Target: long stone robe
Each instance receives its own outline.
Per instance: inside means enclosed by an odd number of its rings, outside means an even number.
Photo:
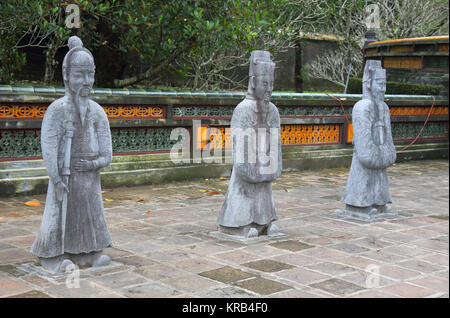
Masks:
[[[347,186],[341,201],[349,205],[360,207],[369,207],[373,205],[384,205],[392,201],[389,189],[388,180],[386,169],[396,161],[396,152],[392,137],[389,108],[383,101],[380,107],[382,111],[381,121],[384,127],[384,143],[380,144],[377,141],[377,132],[373,125],[378,119],[373,102],[369,99],[363,99],[355,104],[352,113],[354,151]]]
[[[57,180],[61,179],[60,172],[63,165],[65,141],[65,128],[67,120],[72,120],[74,129],[71,148],[71,158],[67,212],[65,227],[64,252],[72,254],[86,253],[103,250],[113,244],[105,221],[100,180],[100,168],[108,166],[112,159],[112,150],[109,124],[106,114],[100,105],[90,100],[86,111],[84,126],[82,126],[79,113],[66,96],[57,100],[50,105],[44,117],[41,129],[41,144],[44,162],[50,177],[42,222],[36,239],[31,249],[32,253],[38,256],[47,258],[62,255],[61,238],[62,229],[61,218],[61,202],[57,201],[55,186]],[[79,159],[93,160],[95,170],[84,172],[75,171],[74,165]]]
[[[282,161],[280,135],[280,119],[278,111],[273,103],[269,103],[269,111],[265,113],[258,112],[256,101],[247,97],[235,109],[232,116],[231,125],[233,160],[233,168],[229,186],[218,220],[219,225],[226,227],[241,227],[255,223],[259,225],[266,225],[278,219],[272,195],[272,182],[280,176],[282,168]],[[248,160],[248,153],[249,147],[258,150],[258,138],[266,138],[266,144],[269,145],[269,134],[271,127],[276,149],[271,151],[268,145],[265,153],[272,163],[276,163],[273,169],[269,169],[271,173],[261,173],[260,167],[268,167],[267,163],[262,163],[258,160]],[[238,143],[243,129],[251,129],[257,137],[251,142],[252,138],[246,138],[245,147]],[[266,128],[266,136],[258,134],[258,128]]]

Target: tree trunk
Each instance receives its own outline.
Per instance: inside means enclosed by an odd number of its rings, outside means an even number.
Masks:
[[[58,63],[55,59],[55,56],[57,51],[60,46],[61,41],[58,39],[53,39],[50,44],[48,51],[46,53],[45,68],[44,83],[48,85],[53,83],[55,72]]]

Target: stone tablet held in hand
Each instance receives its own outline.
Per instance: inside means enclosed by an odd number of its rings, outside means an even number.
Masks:
[[[67,265],[74,264],[81,266],[102,266],[110,263],[110,258],[102,253],[103,249],[113,245],[105,220],[101,190],[100,169],[109,165],[112,159],[112,149],[109,122],[105,113],[101,106],[89,98],[94,81],[95,67],[93,56],[83,45],[79,37],[73,36],[68,40],[69,51],[64,58],[62,70],[65,87],[65,95],[51,104],[45,114],[41,129],[41,144],[44,162],[49,175],[49,181],[44,214],[37,237],[30,250],[36,256],[43,267],[55,272],[64,271]]]
[[[252,51],[250,63],[248,93],[243,101],[237,105],[233,113],[231,121],[232,148],[233,154],[233,168],[229,186],[218,220],[220,232],[229,235],[237,236],[245,239],[265,235],[278,235],[278,228],[272,223],[278,219],[274,204],[272,190],[272,182],[281,175],[282,163],[280,132],[280,119],[278,111],[274,104],[269,101],[272,94],[275,64],[271,60],[269,51]]]
[[[366,220],[372,220],[380,216],[395,215],[387,205],[391,200],[386,169],[396,161],[396,150],[393,142],[389,108],[384,101],[384,97],[386,86],[386,72],[381,66],[381,61],[375,60],[367,60],[364,71],[363,80],[363,98],[354,105],[352,113],[354,151],[347,186],[341,201],[346,204],[345,210],[336,210],[337,215]]]

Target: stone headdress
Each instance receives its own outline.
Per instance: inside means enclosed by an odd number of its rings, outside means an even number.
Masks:
[[[272,61],[270,56],[270,52],[266,51],[258,50],[254,50],[256,51],[252,51],[250,59],[249,76],[257,76],[269,74],[274,74],[275,65]]]
[[[64,83],[66,83],[68,79],[68,72],[70,67],[79,66],[89,66],[95,69],[94,59],[93,56],[89,50],[83,47],[83,44],[80,38],[76,36],[72,36],[68,39],[68,43],[69,51],[65,56],[63,61],[62,70]],[[75,59],[74,64],[72,61],[77,52],[83,52],[87,54],[90,58],[87,60],[82,58],[82,62],[77,64],[77,62]]]
[[[368,98],[370,98],[370,91],[372,83],[372,80],[380,78],[385,79],[386,79],[386,71],[383,67],[382,69],[381,61],[379,60],[366,60],[364,70],[362,88],[363,94],[363,99]]]

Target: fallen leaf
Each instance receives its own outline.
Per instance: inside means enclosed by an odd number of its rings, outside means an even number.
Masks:
[[[220,194],[221,193],[216,191],[212,191],[208,193],[212,195]]]
[[[137,199],[136,202],[145,202],[145,200],[140,198],[141,199]]]
[[[285,188],[284,190],[285,192],[289,192],[291,191]]]
[[[226,180],[228,179],[224,177],[220,177],[219,180]]]
[[[114,201],[112,200],[107,198],[103,199],[108,202]]]
[[[417,172],[416,175],[422,175],[422,173],[421,172]]]
[[[337,185],[338,181],[334,181],[333,184],[333,185]]]
[[[207,190],[199,190],[199,192],[207,192]]]
[[[40,206],[40,202],[36,200],[30,200],[32,201],[27,201],[25,204],[25,205],[30,206]]]
[[[105,194],[107,192],[103,190],[102,189],[101,194]]]
[[[147,214],[151,214],[151,211],[149,210],[148,209]]]

